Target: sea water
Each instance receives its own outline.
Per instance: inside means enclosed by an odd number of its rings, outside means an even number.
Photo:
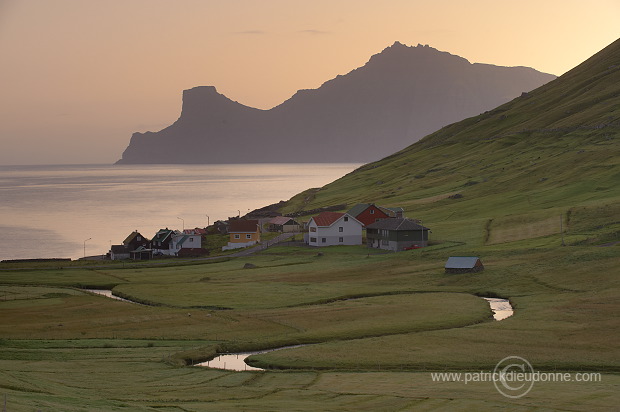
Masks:
[[[203,227],[214,221],[245,214],[251,210],[287,199],[304,190],[322,186],[354,170],[359,164],[240,164],[236,165],[106,165],[0,166],[0,259],[45,258],[77,258],[85,256],[105,254],[112,244],[119,244],[135,229],[149,239],[161,228],[177,229]]]

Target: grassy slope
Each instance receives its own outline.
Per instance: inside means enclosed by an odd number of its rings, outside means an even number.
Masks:
[[[394,254],[369,255],[365,248],[341,247],[323,249],[323,256],[304,248],[273,248],[255,257],[174,267],[88,268],[0,271],[0,393],[8,396],[8,411],[51,410],[81,411],[140,410],[405,410],[416,409],[609,410],[620,404],[620,347],[618,246],[599,247],[618,240],[620,213],[618,121],[620,82],[620,42],[554,82],[488,113],[445,128],[397,154],[362,168],[327,186],[295,197],[287,207],[291,210],[365,201],[406,208],[409,216],[419,218],[433,230],[433,247]],[[491,383],[432,382],[428,370],[465,371],[491,370],[500,358],[511,355],[524,356],[539,370],[602,371],[603,382],[538,383],[525,398],[510,400],[499,395]],[[226,372],[180,366],[180,360],[193,361],[211,356],[217,351],[317,342],[321,343],[252,357],[252,363],[303,370],[284,372]],[[447,255],[481,255],[487,270],[477,275],[445,275],[442,268]],[[503,322],[490,321],[488,307],[476,294],[509,297],[517,313]],[[162,306],[146,307],[113,301],[72,289],[83,285],[109,287],[125,295]],[[203,307],[224,306],[231,310],[215,311]],[[242,269],[245,262],[256,264],[256,269]],[[456,192],[464,197],[449,199]]]
[[[617,216],[620,196],[620,40],[555,81],[491,111],[446,127],[390,157],[366,165],[311,194],[305,192],[289,200],[285,212],[345,203],[351,206],[359,202],[374,202],[387,206],[403,206],[411,217],[419,218],[441,238],[480,243],[512,241],[524,236],[519,231],[535,231],[531,237],[559,232],[559,216],[564,215],[567,230],[575,228],[584,233],[596,230],[601,240],[618,238],[618,219],[609,221],[607,217]],[[479,234],[491,221],[491,231],[505,231],[492,238],[490,233]],[[574,218],[583,217],[572,213],[575,209],[592,216],[566,221],[569,211]],[[601,220],[607,226],[600,229],[593,218],[601,213],[608,214]],[[519,227],[512,237],[505,230]],[[449,199],[454,194],[463,195],[461,199]],[[467,227],[467,233],[458,233]]]

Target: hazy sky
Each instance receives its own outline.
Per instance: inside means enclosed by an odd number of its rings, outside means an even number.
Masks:
[[[344,74],[366,63],[369,58],[397,40],[407,45],[426,44],[476,62],[510,66],[527,66],[559,76],[620,37],[620,0],[373,0],[102,0],[0,0],[0,164],[111,163],[119,159],[134,131],[157,131],[173,123],[180,114],[182,89],[211,84],[228,97],[248,106],[268,109],[291,97],[298,89],[315,88],[339,74]]]

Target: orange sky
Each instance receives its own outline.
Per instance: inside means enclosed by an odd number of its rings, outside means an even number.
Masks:
[[[292,96],[298,89],[315,88],[327,80],[363,65],[372,56],[397,40],[407,45],[426,44],[476,62],[510,66],[527,66],[559,76],[620,37],[620,0],[434,0],[389,0],[384,2],[364,0],[220,0],[0,0],[0,164],[111,163],[119,159],[133,131],[162,130],[180,115],[182,90],[201,85],[215,85],[220,93],[249,106],[268,109]]]

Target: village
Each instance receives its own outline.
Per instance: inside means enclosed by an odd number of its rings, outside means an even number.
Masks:
[[[370,203],[359,203],[346,212],[322,211],[305,222],[289,216],[283,215],[255,218],[251,215],[231,218],[225,221],[219,220],[209,227],[177,230],[167,228],[158,230],[150,240],[137,230],[129,234],[121,244],[111,246],[106,258],[113,260],[145,260],[175,257],[198,258],[229,251],[254,247],[261,244],[263,239],[267,238],[271,239],[271,245],[285,239],[295,239],[295,235],[304,239],[294,244],[312,247],[322,247],[344,245],[353,246],[366,244],[368,249],[378,249],[391,252],[399,252],[427,247],[431,230],[419,220],[405,217],[403,207],[385,207]],[[484,269],[479,257],[449,257],[445,268],[448,273],[476,272]],[[218,250],[206,248],[207,238],[211,236],[227,237],[228,242]],[[272,234],[280,234],[275,239]]]

